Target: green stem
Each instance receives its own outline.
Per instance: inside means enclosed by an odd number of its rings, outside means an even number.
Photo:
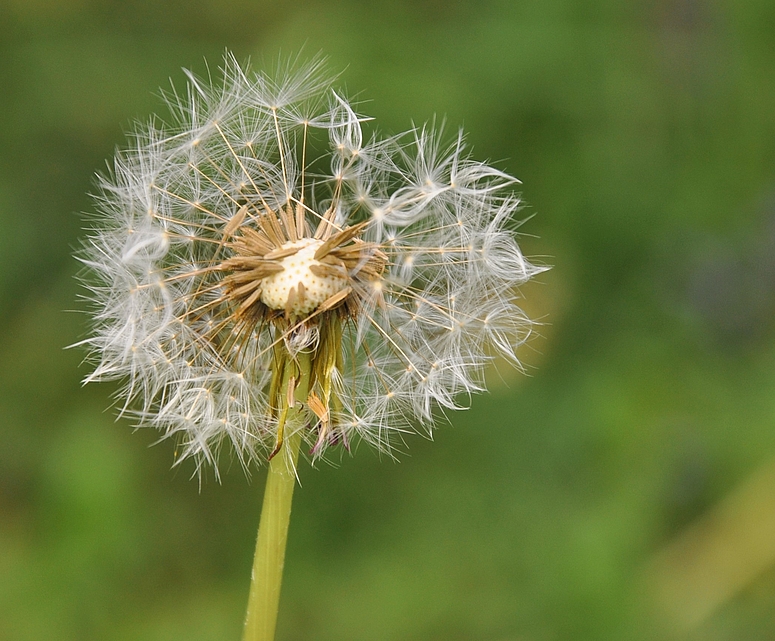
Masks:
[[[253,566],[243,641],[273,641],[275,632],[292,498],[296,482],[296,466],[301,440],[300,422],[305,419],[301,403],[307,401],[311,368],[311,354],[301,352],[293,362],[286,362],[283,377],[278,396],[282,399],[278,422],[288,435],[281,449],[270,461]],[[298,380],[294,396],[296,402],[293,407],[288,408],[286,391],[292,372]]]

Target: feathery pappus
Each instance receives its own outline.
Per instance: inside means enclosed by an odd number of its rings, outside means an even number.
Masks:
[[[216,462],[222,446],[229,442],[243,463],[265,460],[280,451],[290,431],[300,431],[314,459],[335,443],[348,447],[357,438],[388,452],[412,426],[432,430],[435,408],[458,408],[461,396],[483,390],[483,368],[499,354],[518,364],[514,350],[526,339],[532,324],[519,307],[519,286],[545,268],[528,263],[515,241],[516,178],[469,157],[461,135],[445,148],[431,125],[386,138],[364,135],[364,118],[333,86],[320,61],[270,74],[254,72],[227,55],[219,82],[189,74],[185,92],[169,91],[170,124],[155,120],[137,128],[129,148],[117,154],[111,171],[100,178],[96,217],[80,257],[90,271],[84,278],[93,308],[94,330],[84,342],[96,367],[86,381],[121,380],[122,412],[180,441],[180,458],[194,457],[199,465]],[[297,387],[305,374],[304,422],[286,426],[283,412],[298,402]],[[308,375],[297,365],[300,354],[308,361]]]

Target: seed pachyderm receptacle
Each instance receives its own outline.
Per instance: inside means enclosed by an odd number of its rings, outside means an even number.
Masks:
[[[337,443],[347,447],[358,437],[389,453],[404,432],[416,426],[432,427],[436,408],[456,408],[466,394],[482,390],[484,366],[499,354],[516,362],[515,350],[532,327],[519,305],[519,286],[544,268],[528,263],[515,241],[516,179],[467,155],[461,134],[445,147],[431,125],[386,138],[363,135],[365,119],[332,85],[319,60],[267,74],[254,72],[227,54],[219,81],[200,79],[189,73],[185,91],[165,94],[172,117],[138,126],[128,149],[118,153],[111,171],[100,178],[97,215],[80,257],[90,270],[84,277],[95,320],[93,334],[85,340],[96,368],[87,380],[121,380],[122,411],[180,441],[180,458],[193,457],[199,464],[214,463],[226,442],[243,462],[263,461],[279,451],[290,430],[301,433],[315,458]],[[299,371],[291,366],[302,352],[309,360],[310,373],[302,400],[298,400]],[[301,403],[307,420],[286,426],[281,411]]]

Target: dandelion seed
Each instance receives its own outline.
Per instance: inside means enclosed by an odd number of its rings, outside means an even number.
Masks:
[[[94,308],[94,333],[85,341],[97,366],[87,380],[123,380],[121,411],[179,441],[178,462],[192,456],[200,466],[216,462],[225,441],[246,465],[278,454],[290,429],[306,441],[314,458],[336,445],[348,446],[359,438],[389,453],[411,427],[432,430],[436,408],[459,408],[461,397],[482,390],[484,367],[499,353],[516,362],[515,350],[530,332],[530,322],[519,308],[517,287],[542,270],[523,258],[511,227],[519,201],[512,191],[517,179],[469,157],[461,135],[445,150],[439,133],[425,126],[385,140],[363,134],[364,117],[333,88],[318,62],[275,76],[252,72],[227,55],[220,84],[188,74],[187,92],[167,95],[173,125],[154,122],[138,128],[131,147],[117,155],[111,173],[100,178],[99,214],[81,257],[93,274],[86,278]],[[300,354],[310,361],[304,394],[300,396]],[[302,412],[303,420],[286,426],[288,408]]]

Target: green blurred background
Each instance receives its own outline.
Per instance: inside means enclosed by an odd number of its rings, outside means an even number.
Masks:
[[[182,66],[205,72],[205,58],[216,67],[226,47],[260,67],[282,55],[323,53],[381,130],[392,134],[438,115],[465,127],[476,158],[489,159],[524,182],[524,251],[555,268],[524,289],[527,310],[545,324],[523,352],[529,375],[493,374],[492,390],[438,431],[434,443],[415,436],[400,464],[381,459],[364,447],[337,465],[303,469],[294,507],[278,633],[278,640],[572,641],[610,639],[775,640],[775,4],[770,0],[663,0],[628,2],[609,0],[405,0],[389,3],[244,0],[1,0],[0,7],[0,632],[0,640],[217,640],[239,639],[263,484],[261,471],[247,481],[238,465],[199,487],[189,468],[172,468],[174,443],[151,446],[157,435],[114,420],[110,385],[81,386],[83,352],[62,349],[87,334],[79,296],[74,258],[94,179],[134,121],[161,109],[157,87],[183,82]]]

